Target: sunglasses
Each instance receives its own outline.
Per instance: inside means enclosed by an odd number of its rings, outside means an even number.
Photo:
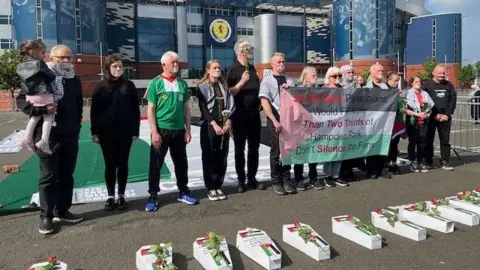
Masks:
[[[330,77],[335,79],[340,78],[338,79],[342,78],[342,75],[341,74],[337,74],[335,75],[331,75]]]

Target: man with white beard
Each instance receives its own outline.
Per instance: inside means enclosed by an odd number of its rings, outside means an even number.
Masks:
[[[83,220],[82,216],[72,214],[69,210],[72,204],[74,181],[73,175],[76,165],[79,147],[78,143],[83,111],[83,101],[81,83],[80,79],[75,75],[72,59],[72,52],[66,45],[57,45],[52,48],[49,57],[51,62],[47,63],[52,72],[62,81],[64,96],[59,100],[58,105],[51,104],[44,107],[35,107],[26,100],[26,92],[23,86],[17,98],[17,107],[30,116],[38,116],[46,114],[55,115],[55,125],[51,130],[49,143],[52,154],[37,152],[40,164],[39,197],[40,203],[40,219],[39,232],[44,235],[54,232],[53,221],[59,221],[71,223],[77,223]],[[42,119],[36,125],[34,133],[35,141],[39,140],[42,133]]]
[[[357,83],[354,76],[354,69],[352,66],[348,65],[343,65],[340,69],[343,76],[343,80],[342,85],[343,89],[354,89],[358,87]]]
[[[227,86],[234,96],[235,111],[231,117],[231,121],[235,153],[235,167],[238,180],[237,193],[243,193],[246,187],[262,190],[266,187],[257,181],[256,176],[258,170],[259,162],[260,133],[261,129],[260,106],[260,101],[258,96],[260,83],[255,67],[248,62],[253,58],[253,47],[248,40],[239,39],[235,44],[234,49],[236,56],[236,60],[230,67],[227,72]],[[247,164],[247,173],[245,173],[245,147],[248,143]]]

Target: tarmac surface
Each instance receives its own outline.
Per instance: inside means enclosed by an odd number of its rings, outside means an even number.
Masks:
[[[384,231],[379,230],[386,241],[382,249],[372,251],[331,233],[331,217],[346,214],[365,220],[370,220],[370,212],[377,208],[410,203],[453,195],[458,191],[480,187],[479,177],[480,169],[478,155],[460,152],[461,160],[452,156],[452,162],[455,167],[455,172],[446,172],[440,169],[425,173],[397,175],[390,179],[364,180],[352,183],[351,187],[336,187],[320,191],[312,190],[282,197],[275,195],[270,187],[264,191],[249,191],[243,194],[235,194],[233,189],[226,190],[229,196],[227,201],[213,202],[206,199],[203,192],[194,193],[200,200],[200,205],[190,206],[176,202],[174,194],[161,197],[161,207],[157,213],[144,213],[145,199],[131,201],[129,210],[122,212],[116,211],[109,213],[104,212],[102,203],[73,206],[72,212],[84,214],[85,221],[76,225],[56,224],[56,234],[44,237],[38,233],[38,213],[25,213],[0,217],[0,269],[11,270],[26,269],[34,263],[44,261],[50,255],[55,255],[72,269],[80,270],[135,269],[135,253],[141,246],[163,242],[173,242],[174,261],[180,269],[203,269],[193,257],[192,245],[195,239],[210,231],[226,236],[235,269],[263,269],[235,248],[236,232],[249,226],[265,230],[278,245],[283,254],[282,269],[304,270],[325,268],[330,269],[478,269],[478,248],[480,240],[480,226],[470,227],[455,224],[456,229],[453,233],[445,234],[429,230],[427,240],[418,243]],[[282,241],[282,225],[299,221],[310,225],[332,246],[332,260],[317,262]],[[15,130],[24,128],[26,117],[19,113],[1,113],[0,118],[0,137],[5,137]],[[0,164],[23,162],[30,154],[24,150],[18,154],[0,155]],[[470,131],[474,136],[478,136],[479,131]]]

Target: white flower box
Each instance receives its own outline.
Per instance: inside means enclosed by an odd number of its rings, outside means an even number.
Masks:
[[[454,231],[454,224],[451,220],[429,213],[409,209],[410,205],[403,205],[399,206],[391,207],[391,208],[398,209],[398,214],[399,218],[406,220],[423,227],[444,233],[450,233]]]
[[[248,228],[245,230],[238,231],[236,241],[236,245],[237,249],[248,257],[256,262],[264,268],[270,270],[277,269],[281,269],[281,264],[282,254],[279,248],[275,244],[269,236],[263,231],[258,229],[252,228]]]
[[[372,222],[374,226],[380,229],[402,236],[415,241],[424,241],[427,237],[427,233],[425,228],[421,227],[410,222],[406,220],[399,220],[395,222],[393,228],[387,220],[387,218],[382,215],[375,212],[371,212],[371,216]],[[383,211],[387,211],[393,214],[396,214],[392,211],[382,209]]]
[[[307,255],[318,261],[331,259],[330,245],[313,230],[309,225],[301,223],[296,223],[294,224],[287,224],[283,225],[283,241],[301,251]],[[302,238],[297,230],[301,226],[305,226],[311,230],[312,230],[311,236],[313,240],[307,242]]]
[[[470,202],[462,200],[455,196],[451,196],[453,197],[449,197],[445,198],[448,199],[450,203],[451,206],[458,208],[464,209],[475,213],[480,215],[480,205],[476,205]]]
[[[67,270],[67,264],[63,262],[57,260],[56,267],[55,265],[55,270]],[[33,270],[38,267],[48,266],[49,262],[40,262],[42,263],[37,263],[31,266],[28,270]]]
[[[162,269],[162,266],[156,264],[157,258],[153,253],[152,255],[151,245],[146,245],[148,246],[142,246],[136,253],[136,264],[137,270],[153,270]],[[169,254],[170,255],[165,258],[165,264],[169,264],[173,263],[173,250],[171,246],[168,248]],[[163,247],[167,246],[163,242],[158,246]]]
[[[193,243],[193,251],[194,257],[200,264],[204,269],[209,270],[229,270],[233,269],[233,263],[230,256],[228,245],[225,238],[220,244],[220,252],[221,260],[215,260],[211,253],[211,252],[208,248],[203,246],[203,244],[206,239],[205,237],[201,237],[196,239]]]
[[[373,235],[362,231],[357,228],[351,221],[351,219],[359,219],[346,215],[341,216],[332,217],[332,232],[349,240],[367,248],[371,250],[378,249],[382,248],[382,236],[378,234]]]
[[[480,216],[477,214],[468,210],[456,207],[452,205],[434,205],[431,201],[427,201],[427,206],[431,209],[435,209],[440,212],[440,216],[455,222],[470,226],[475,226],[479,225],[480,221]]]

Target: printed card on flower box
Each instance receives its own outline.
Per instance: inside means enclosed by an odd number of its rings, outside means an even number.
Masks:
[[[378,234],[375,227],[371,224],[362,222],[361,220],[355,217],[348,215],[344,215],[340,216],[332,217],[332,232],[349,240],[367,248],[371,250],[378,249],[382,248],[382,236]]]
[[[399,218],[403,219],[425,228],[430,229],[444,233],[450,233],[454,231],[454,224],[452,221],[437,215],[431,212],[427,207],[425,202],[421,202],[419,203],[404,205],[389,207],[398,211]]]
[[[205,235],[204,237],[198,238],[193,242],[193,251],[194,257],[200,264],[204,269],[209,270],[229,270],[233,269],[233,264],[231,259],[227,242],[225,238],[210,232]]]
[[[307,255],[318,261],[331,259],[330,245],[312,229],[312,227],[307,224],[296,222],[293,224],[287,224],[283,225],[283,241],[301,251]]]
[[[399,235],[415,241],[424,241],[427,237],[427,233],[425,228],[421,227],[410,222],[406,220],[400,220],[397,214],[393,211],[388,210],[384,209],[378,209],[371,213],[371,217],[373,225],[377,228]]]
[[[431,200],[426,202],[430,210],[437,213],[440,216],[450,220],[454,222],[460,223],[469,226],[475,226],[479,225],[480,221],[480,216],[474,212],[460,208],[451,205],[449,200],[437,200],[435,197]]]
[[[152,245],[142,246],[136,253],[136,264],[137,270],[173,270],[178,269],[173,263],[173,251],[172,247],[170,243],[162,243],[158,245]]]
[[[237,249],[251,259],[256,262],[264,268],[271,270],[276,269],[280,269],[281,267],[282,254],[279,249],[268,235],[267,233],[261,230],[253,228],[249,228],[237,232],[236,245]]]

